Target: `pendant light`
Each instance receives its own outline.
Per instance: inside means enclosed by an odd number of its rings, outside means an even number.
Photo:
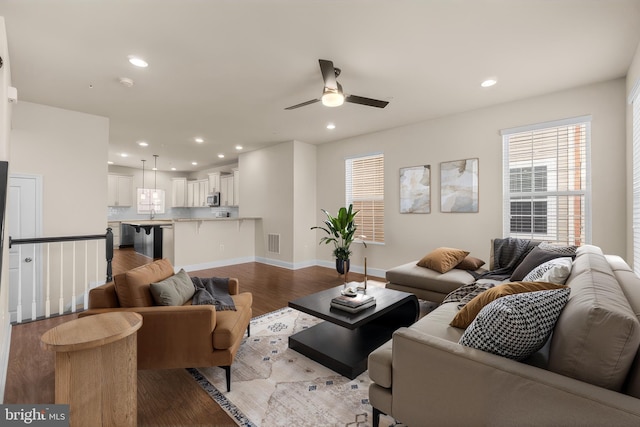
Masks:
[[[144,176],[145,168],[145,164],[146,160],[143,159],[142,162],[142,193],[140,194],[140,198],[141,200],[145,200],[146,199],[145,190]]]
[[[155,155],[154,153],[154,166],[153,171],[154,169],[154,187],[153,198],[156,199],[158,198],[157,189],[157,161],[158,155]]]

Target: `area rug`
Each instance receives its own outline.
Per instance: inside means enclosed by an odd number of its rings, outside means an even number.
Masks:
[[[231,392],[226,392],[225,370],[216,367],[191,369],[187,370],[203,389],[241,426],[271,427],[276,426],[339,426],[368,427],[372,425],[371,414],[372,409],[368,399],[368,389],[371,382],[366,371],[352,381],[288,348],[288,336],[314,325],[322,320],[290,308],[284,308],[255,318],[251,322],[251,337],[245,339],[238,352],[231,369]],[[380,427],[400,426],[390,417],[381,416]]]

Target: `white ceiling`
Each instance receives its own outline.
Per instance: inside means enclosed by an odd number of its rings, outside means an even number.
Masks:
[[[236,161],[236,143],[251,151],[275,143],[294,140],[318,144],[495,104],[624,76],[640,39],[640,0],[385,0],[207,0],[0,0],[0,16],[5,16],[13,85],[17,87],[19,99],[108,117],[110,121],[109,159],[119,165],[141,167],[141,159],[153,160],[153,154],[158,154],[158,169],[192,171]],[[333,109],[318,103],[287,112],[283,108],[321,96],[323,85],[317,59],[329,59],[343,71],[338,80],[346,93],[390,101],[385,110],[348,103]],[[146,58],[149,68],[134,68],[126,59],[133,54]],[[499,84],[487,90],[479,86],[487,77],[496,77]],[[120,77],[133,78],[135,85],[128,89],[117,82]],[[150,142],[148,148],[137,147],[138,139]],[[338,127],[330,132],[324,127],[331,121]],[[194,136],[203,136],[205,144],[194,143]],[[125,159],[119,156],[123,151],[131,155]]]

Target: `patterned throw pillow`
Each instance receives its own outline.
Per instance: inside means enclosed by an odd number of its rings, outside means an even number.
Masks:
[[[524,281],[535,281],[548,282],[558,284],[564,284],[566,281],[571,271],[572,265],[572,259],[569,257],[561,257],[546,262],[540,265],[527,274],[523,280]]]
[[[497,299],[484,307],[459,340],[459,344],[517,360],[523,360],[541,348],[549,337],[562,310],[567,303],[570,291],[569,287],[561,289],[531,292],[505,296]]]
[[[546,251],[558,253],[562,254],[564,256],[568,256],[575,257],[576,255],[577,246],[571,245],[566,246],[553,244],[546,242],[541,242],[538,246],[542,249]]]

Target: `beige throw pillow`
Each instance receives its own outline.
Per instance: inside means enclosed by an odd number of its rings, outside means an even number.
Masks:
[[[431,252],[423,257],[417,264],[419,266],[431,269],[441,273],[445,273],[450,270],[456,267],[470,252],[454,248],[440,247]]]

